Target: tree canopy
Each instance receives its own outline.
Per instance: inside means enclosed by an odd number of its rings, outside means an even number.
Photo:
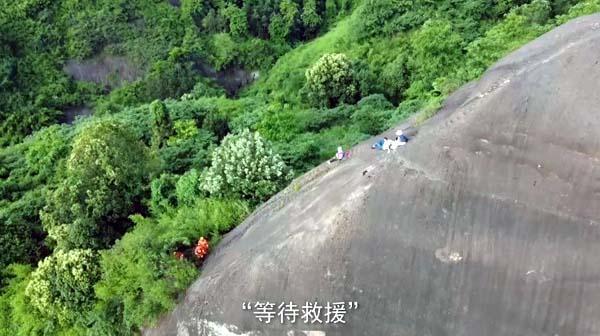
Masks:
[[[74,139],[73,148],[67,160],[64,180],[49,194],[48,203],[42,213],[42,221],[50,236],[59,248],[97,248],[104,247],[128,227],[126,218],[139,203],[145,179],[148,173],[148,155],[146,147],[123,125],[116,121],[108,120],[91,124],[83,129]]]

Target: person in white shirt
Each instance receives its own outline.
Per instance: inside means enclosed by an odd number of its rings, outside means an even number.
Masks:
[[[348,153],[344,152],[342,146],[338,146],[337,151],[335,155],[332,159],[328,160],[328,164],[331,164],[332,162],[339,161],[346,159],[349,155],[349,151]]]

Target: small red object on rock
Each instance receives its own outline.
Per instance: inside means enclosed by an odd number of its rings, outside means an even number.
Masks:
[[[199,241],[194,249],[194,254],[198,259],[202,259],[208,254],[209,250],[209,243],[204,237],[200,237]]]

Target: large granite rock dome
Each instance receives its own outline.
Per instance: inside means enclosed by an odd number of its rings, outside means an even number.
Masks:
[[[500,61],[477,82],[466,86],[447,100],[439,114],[421,128],[414,140],[393,154],[372,151],[367,143],[354,147],[352,159],[340,164],[323,164],[293,183],[230,233],[208,259],[201,276],[189,289],[181,303],[153,329],[143,331],[147,335],[400,335],[437,336],[600,335],[600,15],[579,19],[554,30]],[[277,301],[358,301],[359,309],[347,311],[345,324],[327,325],[259,323],[250,311],[242,310],[242,302]]]

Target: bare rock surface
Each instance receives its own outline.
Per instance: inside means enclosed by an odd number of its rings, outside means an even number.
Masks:
[[[476,83],[469,84],[450,97],[438,115],[424,125],[410,143],[391,154],[370,150],[371,141],[353,148],[351,160],[318,167],[298,179],[262,207],[228,235],[208,259],[202,273],[173,312],[163,317],[155,328],[143,331],[145,335],[400,335],[439,336],[600,335],[600,89],[600,14],[577,19],[548,33],[498,62]],[[242,304],[261,300],[274,302],[357,301],[360,307],[345,314],[346,324],[280,324],[277,318],[269,324],[259,322]]]
[[[105,55],[102,55],[82,61],[78,60],[71,60],[67,61],[64,67],[64,71],[76,80],[91,82],[103,85],[110,88],[116,88],[124,82],[131,82],[143,76],[143,71],[136,65],[124,57]]]

